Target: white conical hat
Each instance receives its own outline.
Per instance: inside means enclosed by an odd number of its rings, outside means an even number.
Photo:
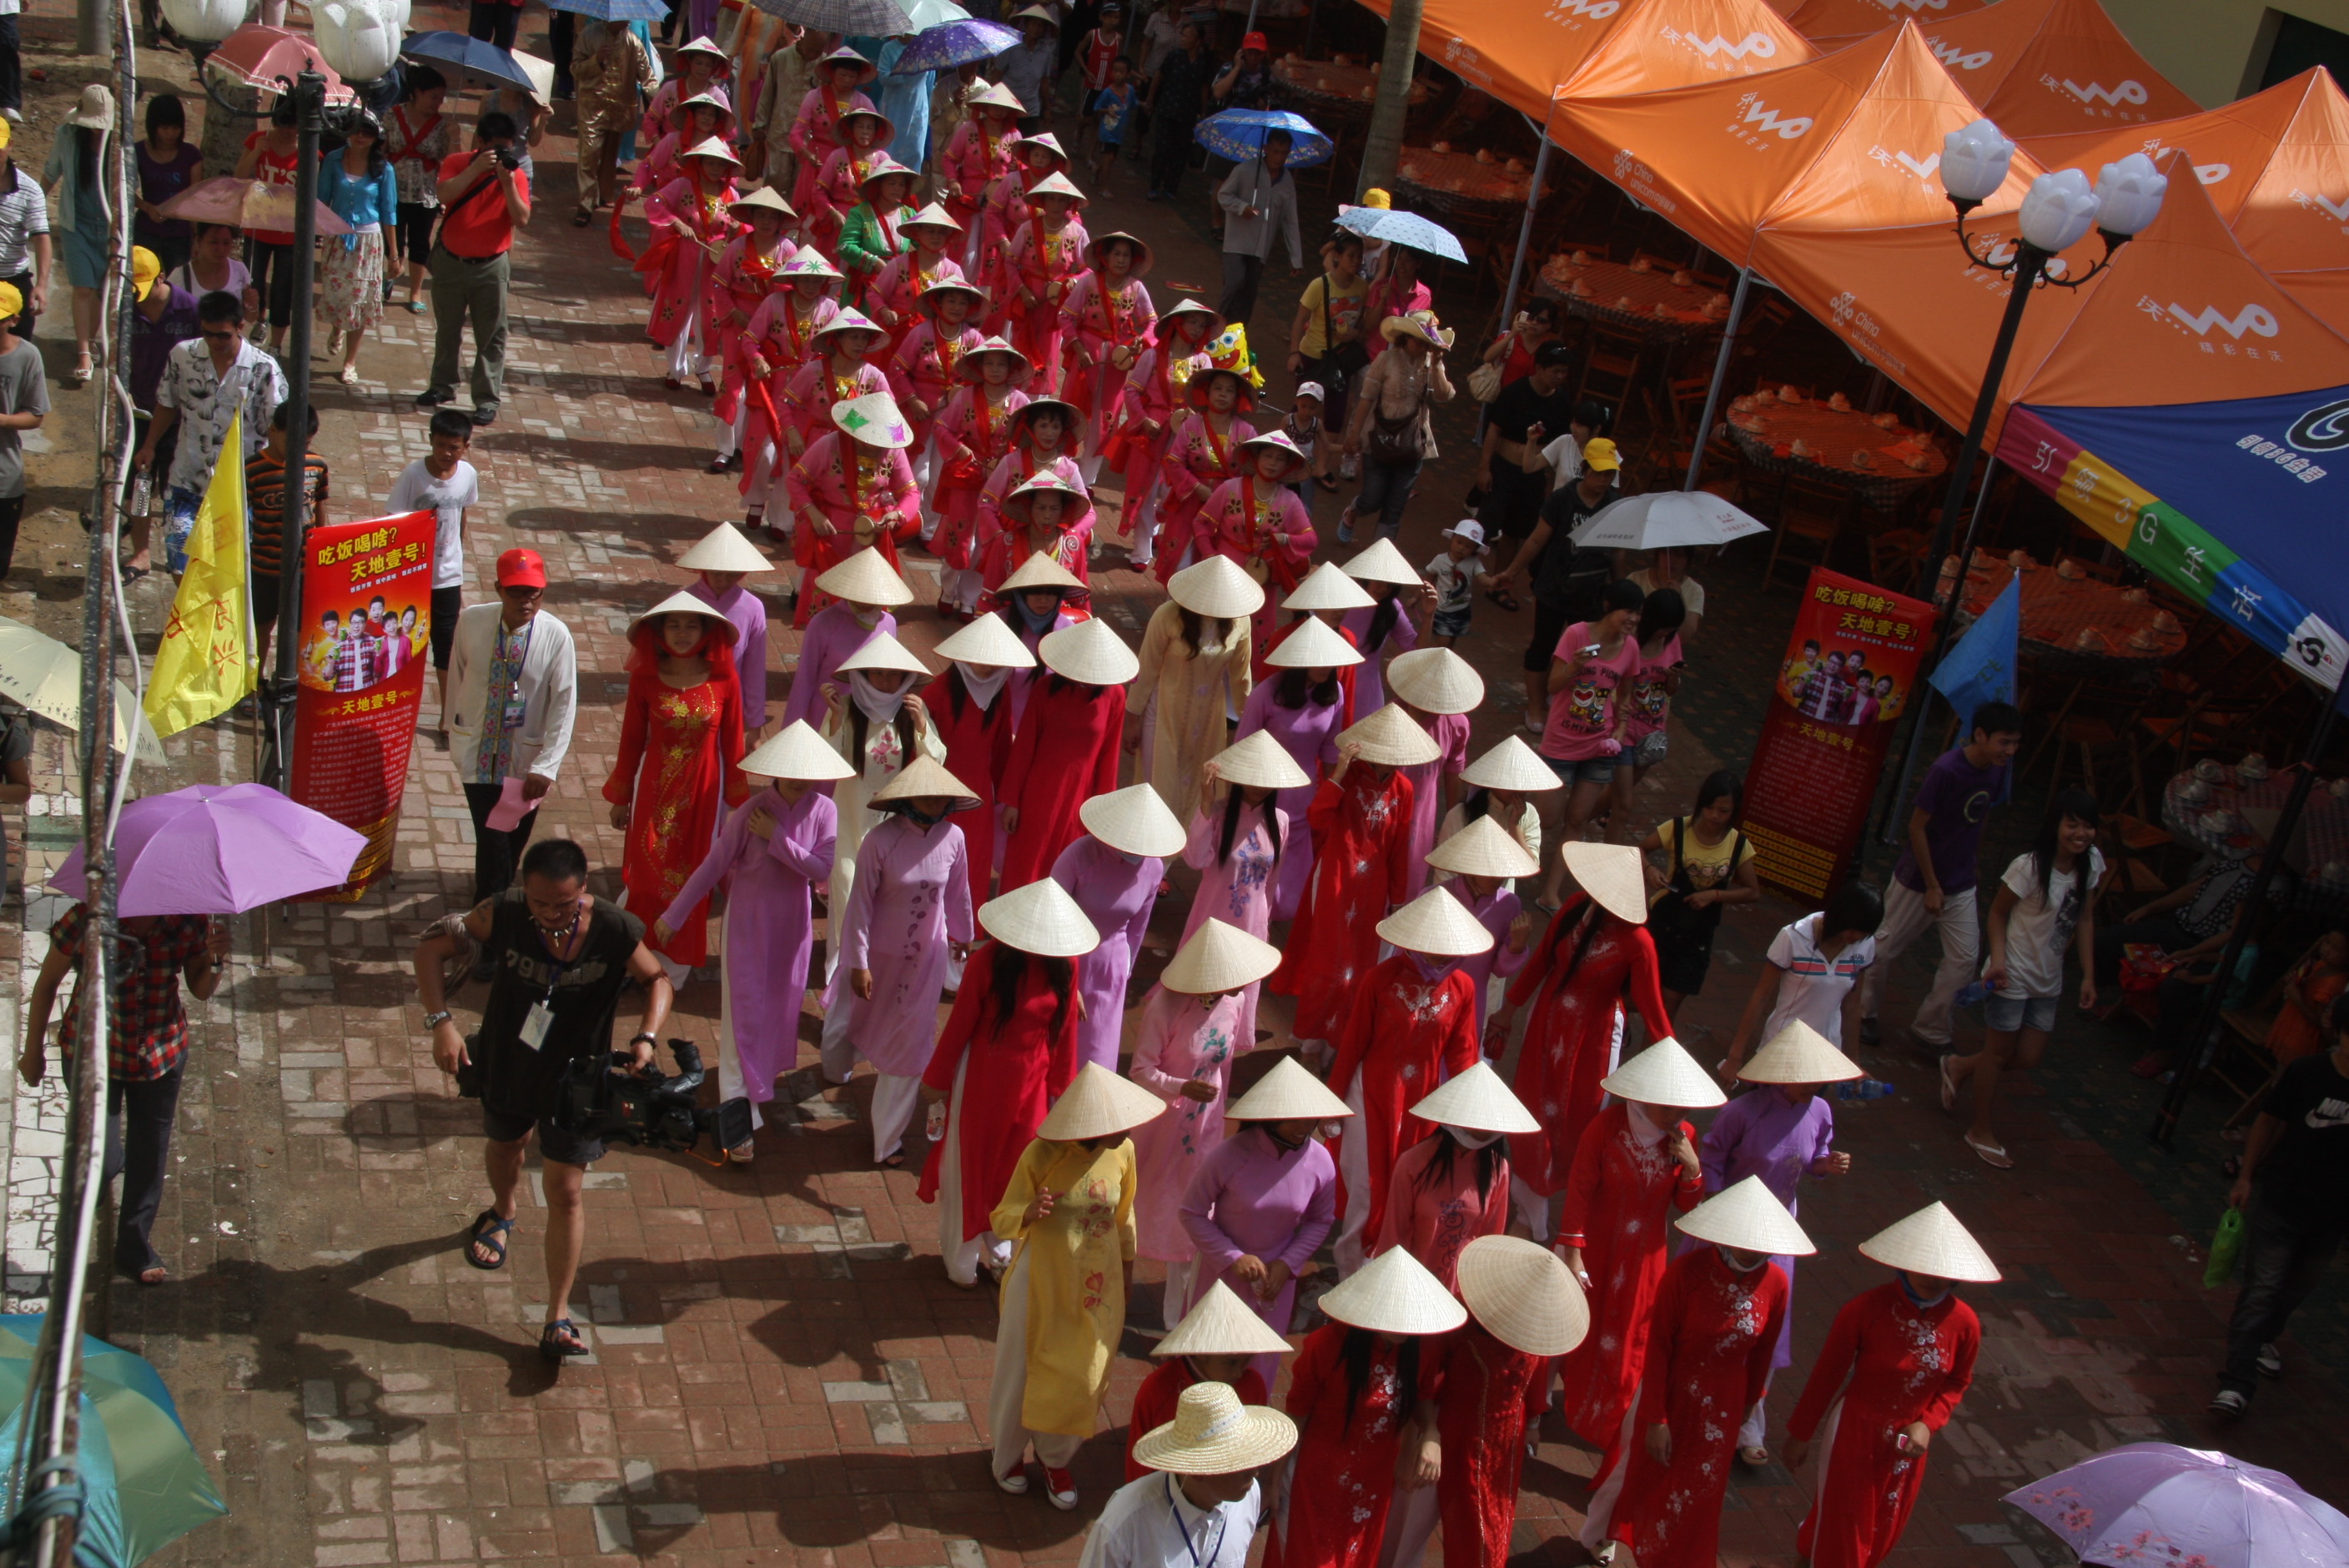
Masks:
[[[1409,1108],[1409,1115],[1444,1126],[1499,1134],[1525,1134],[1541,1130],[1541,1125],[1487,1062],[1480,1060]]]
[[[1992,1283],[2003,1277],[1986,1252],[1942,1202],[1936,1201],[1860,1243],[1857,1250],[1871,1260],[1909,1273],[1961,1282]]]
[[[1047,196],[1059,196],[1071,199],[1079,209],[1090,203],[1082,191],[1063,175],[1056,172],[1040,181],[1027,191],[1028,200],[1031,202]]]
[[[776,569],[756,544],[729,522],[721,522],[686,551],[677,562],[680,568],[694,571],[748,573],[770,572]]]
[[[1294,1447],[1299,1434],[1292,1417],[1267,1407],[1244,1404],[1231,1386],[1211,1381],[1194,1384],[1181,1391],[1174,1419],[1138,1437],[1131,1451],[1133,1461],[1149,1469],[1174,1474],[1223,1475],[1258,1469],[1286,1456]]]
[[[1725,1104],[1726,1095],[1716,1082],[1674,1038],[1666,1036],[1625,1060],[1599,1085],[1606,1092],[1620,1099],[1680,1109],[1705,1109]]]
[[[886,392],[873,392],[833,404],[829,414],[836,428],[862,444],[889,449],[901,449],[912,445],[914,433],[893,397]]]
[[[1432,868],[1455,874],[1508,879],[1533,875],[1539,870],[1538,861],[1518,839],[1487,813],[1468,823],[1464,829],[1431,849],[1425,861]]]
[[[1410,564],[1392,540],[1383,536],[1368,548],[1342,564],[1341,570],[1349,576],[1360,581],[1414,587],[1424,586],[1424,580]]]
[[[796,721],[743,758],[739,766],[743,773],[763,778],[823,782],[855,778],[857,770],[804,719]]]
[[[1401,654],[1390,662],[1386,677],[1387,690],[1421,712],[1441,715],[1468,714],[1481,706],[1485,695],[1485,682],[1469,662],[1446,647],[1429,647]]]
[[[1185,940],[1162,973],[1160,983],[1170,991],[1190,995],[1208,995],[1237,990],[1269,976],[1281,964],[1281,950],[1269,943],[1210,916]]]
[[[1440,887],[1431,887],[1376,924],[1376,934],[1384,941],[1399,948],[1433,956],[1457,957],[1489,952],[1495,944],[1492,932],[1447,891]]]
[[[1563,787],[1563,780],[1523,738],[1513,735],[1471,761],[1460,777],[1465,784],[1480,789],[1506,790],[1523,794],[1536,793]]]
[[[793,279],[808,276],[838,281],[843,275],[818,251],[812,246],[801,248],[781,269],[781,275]]]
[[[1053,880],[1046,878],[1024,885],[981,905],[976,917],[986,933],[1009,945],[1040,956],[1071,958],[1082,956],[1099,945],[1100,935],[1073,898]]]
[[[853,305],[844,306],[832,318],[810,333],[811,342],[831,335],[853,331],[860,331],[874,335],[885,340],[887,332]]]
[[[936,655],[956,662],[978,666],[1024,669],[1035,667],[1035,655],[999,615],[990,614],[976,617],[968,624],[939,642],[933,650]]]
[[[1223,780],[1236,786],[1277,789],[1306,788],[1314,780],[1280,745],[1269,730],[1257,730],[1211,758]]]
[[[1577,1347],[1587,1335],[1590,1318],[1587,1300],[1572,1274],[1547,1246],[1518,1237],[1485,1234],[1469,1242],[1459,1255],[1456,1273],[1460,1295],[1477,1322],[1502,1342],[1529,1356],[1560,1356]]]
[[[1327,1120],[1353,1116],[1355,1112],[1296,1057],[1284,1056],[1245,1094],[1226,1105],[1226,1121],[1308,1119]]]
[[[1087,1062],[1037,1129],[1039,1138],[1061,1141],[1111,1137],[1155,1119],[1165,1111],[1168,1103],[1096,1062]]]
[[[727,204],[730,212],[739,212],[745,208],[771,211],[785,218],[796,218],[797,214],[780,191],[771,187],[762,186],[738,197]]]
[[[1795,1256],[1812,1255],[1817,1249],[1792,1215],[1757,1174],[1744,1178],[1677,1219],[1678,1228],[1692,1237],[1748,1253]]]
[[[1025,108],[1012,92],[999,83],[981,80],[973,82],[964,92],[965,104],[971,108],[997,108],[1025,115]]]
[[[1436,762],[1442,750],[1425,729],[1399,707],[1391,703],[1338,735],[1338,745],[1357,744],[1361,760],[1398,768]]]
[[[1280,606],[1282,611],[1347,611],[1372,606],[1377,601],[1333,562],[1323,562],[1291,591]]]
[[[926,679],[930,673],[926,666],[889,633],[876,630],[834,668],[842,674],[861,670],[895,670]]]
[[[888,559],[875,547],[868,546],[859,550],[817,577],[814,585],[819,592],[853,603],[892,608],[913,603],[916,595]]]
[[[1050,590],[1064,593],[1070,590],[1083,590],[1086,586],[1083,581],[1062,566],[1048,552],[1035,550],[1012,572],[996,590],[997,597],[1005,597],[1027,590]]]
[[[1608,913],[1632,924],[1646,923],[1648,900],[1640,851],[1631,846],[1570,841],[1562,846],[1566,867],[1577,884]]]
[[[1278,668],[1342,668],[1362,664],[1365,658],[1357,647],[1319,618],[1310,616],[1294,625],[1294,629],[1264,658],[1267,666]]]
[[[1790,1023],[1744,1064],[1736,1076],[1748,1082],[1770,1084],[1820,1084],[1857,1079],[1866,1076],[1865,1069],[1829,1042],[1812,1026],[1797,1018]]]
[[[1447,1333],[1466,1322],[1466,1309],[1406,1248],[1398,1245],[1386,1250],[1322,1297],[1319,1305],[1326,1317],[1352,1326],[1392,1335],[1424,1335]]]
[[[870,798],[874,804],[885,804],[901,799],[942,799],[949,801],[948,810],[957,811],[975,809],[981,803],[976,793],[933,758],[917,751],[912,760]]]
[[[1145,783],[1093,796],[1080,805],[1080,820],[1089,833],[1123,853],[1162,858],[1181,852],[1187,840],[1187,833],[1153,786]]]
[[[912,214],[898,221],[900,230],[915,226],[941,227],[959,232],[965,227],[938,202],[932,201]]]
[[[728,143],[719,138],[713,136],[678,152],[677,156],[680,160],[688,158],[713,158],[728,163],[738,169],[743,166],[740,159]]]
[[[1215,553],[1173,574],[1166,584],[1174,603],[1198,614],[1216,618],[1234,618],[1251,615],[1263,606],[1267,597],[1261,585],[1227,556]]]
[[[1288,1354],[1293,1347],[1221,1280],[1215,1281],[1178,1324],[1150,1353],[1154,1357],[1207,1355],[1251,1356]]]
[[[648,610],[633,618],[629,628],[631,634],[648,622],[657,622],[671,614],[688,614],[709,620],[725,628],[725,640],[730,645],[739,640],[740,632],[723,614],[706,602],[683,590],[672,593]]]
[[[1038,651],[1042,663],[1053,672],[1081,684],[1098,686],[1121,686],[1133,679],[1139,671],[1139,661],[1107,622],[1097,617],[1050,633],[1040,639]]]

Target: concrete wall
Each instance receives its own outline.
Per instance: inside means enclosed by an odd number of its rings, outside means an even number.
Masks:
[[[2266,62],[2274,13],[2287,12],[2320,25],[2349,34],[2349,0],[2294,0],[2274,6],[2262,0],[2103,0],[2106,9],[2148,60],[2179,88],[2208,108],[2229,102],[2258,86],[2258,67]]]

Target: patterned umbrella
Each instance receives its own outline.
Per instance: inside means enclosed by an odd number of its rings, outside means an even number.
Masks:
[[[295,189],[228,175],[201,181],[161,204],[158,210],[162,218],[222,223],[247,230],[292,232],[295,219]],[[322,237],[338,237],[351,232],[350,225],[323,202],[316,202],[316,232]]]
[[[887,37],[915,32],[904,8],[895,0],[753,0],[756,8],[766,14],[819,30],[851,35]]]
[[[2282,1472],[2253,1466],[2220,1452],[2149,1442],[2112,1449],[2006,1494],[2003,1499],[2048,1526],[2087,1564],[2199,1564],[2203,1568],[2292,1568],[2349,1561],[2349,1517],[2307,1492]]]
[[[1464,264],[1467,257],[1458,239],[1449,231],[1416,214],[1400,211],[1353,206],[1340,211],[1337,223],[1370,238],[1386,241]]]
[[[1194,139],[1213,154],[1237,163],[1260,156],[1267,133],[1276,129],[1288,132],[1292,140],[1287,168],[1308,169],[1328,160],[1335,151],[1332,140],[1301,115],[1285,111],[1235,109],[1219,112],[1196,123]]]
[[[547,0],[548,8],[574,14],[602,22],[661,21],[669,14],[663,0]]]
[[[926,27],[905,50],[891,74],[912,75],[957,67],[962,64],[993,58],[1020,41],[1021,32],[1002,24],[977,18],[965,18]],[[915,0],[917,6],[944,0]]]

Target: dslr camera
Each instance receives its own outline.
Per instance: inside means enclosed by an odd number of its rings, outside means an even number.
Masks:
[[[521,156],[510,148],[499,147],[492,150],[494,160],[502,168],[510,171],[519,170],[522,160]]]
[[[565,1130],[594,1140],[679,1151],[690,1150],[706,1136],[712,1139],[719,1156],[752,1137],[751,1110],[747,1098],[730,1099],[709,1109],[698,1106],[697,1092],[707,1076],[699,1051],[691,1040],[672,1039],[667,1044],[680,1071],[665,1076],[655,1064],[633,1069],[630,1053],[592,1054],[573,1058],[564,1069],[557,1105],[551,1119]]]

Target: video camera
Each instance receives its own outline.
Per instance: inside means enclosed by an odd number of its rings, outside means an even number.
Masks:
[[[671,1039],[667,1045],[680,1070],[676,1076],[664,1076],[655,1065],[634,1070],[629,1052],[574,1057],[564,1069],[554,1124],[586,1140],[680,1151],[692,1150],[706,1134],[720,1154],[752,1139],[751,1109],[748,1099],[735,1098],[706,1110],[697,1104],[697,1092],[707,1076],[700,1054],[691,1040]]]

